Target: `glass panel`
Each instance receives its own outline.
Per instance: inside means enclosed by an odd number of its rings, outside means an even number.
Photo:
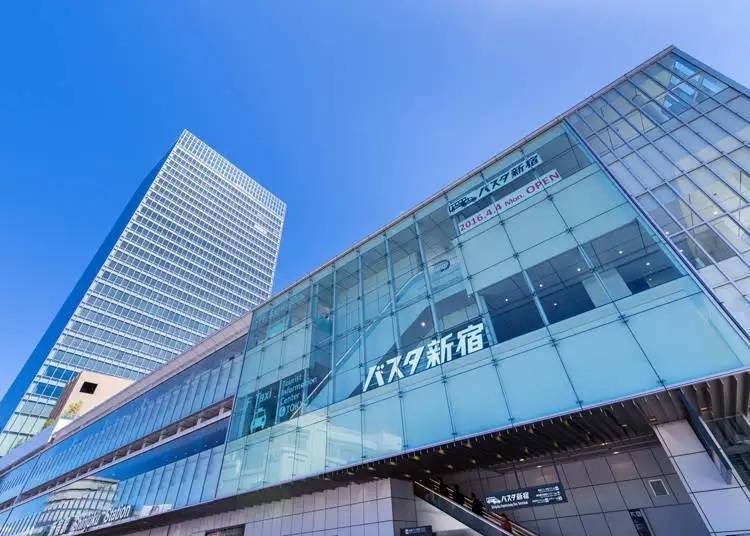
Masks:
[[[506,341],[540,328],[544,326],[540,313],[534,301],[528,285],[523,275],[519,273],[486,288],[480,294],[486,305],[498,342]]]
[[[451,287],[438,292],[434,297],[436,313],[438,321],[438,329],[442,332],[447,332],[457,325],[462,324],[475,317],[479,314],[475,298],[468,293],[465,282],[460,282]]]
[[[663,136],[654,142],[654,145],[666,155],[671,161],[675,163],[678,168],[682,170],[689,170],[698,166],[700,163],[681,146],[669,136]],[[672,174],[679,174],[679,170],[674,170]]]
[[[529,278],[550,323],[554,323],[582,313],[606,302],[605,294],[599,283],[589,270],[578,249],[572,249],[549,260],[528,269]]]
[[[739,139],[744,142],[750,141],[750,123],[749,123],[731,112],[725,108],[719,107],[707,114],[713,121],[725,130]]]
[[[636,196],[645,191],[643,187],[621,162],[613,162],[609,167],[609,169],[614,175],[617,180],[630,195]]]
[[[509,405],[511,415],[515,425],[547,415],[554,414],[577,408],[577,397],[570,383],[566,372],[554,348],[549,344],[500,361],[498,367]],[[535,374],[528,374],[533,370]]]
[[[400,451],[403,447],[403,438],[400,399],[394,395],[384,399],[376,401],[371,401],[364,403],[364,426],[363,437],[364,457],[369,458],[379,457],[391,453]],[[382,387],[378,392],[386,391],[389,387]]]
[[[725,241],[720,238],[718,234],[706,225],[703,225],[685,233],[702,246],[706,253],[717,262],[719,262],[735,256],[734,252],[728,246]],[[701,268],[706,265],[711,264],[705,260],[705,254],[698,252],[692,243],[684,241],[683,234],[679,238],[675,237],[675,243],[678,247],[681,253],[685,254],[697,268]]]
[[[439,381],[423,387],[405,390],[403,397],[403,409],[405,417],[406,441],[408,448],[412,448],[451,439],[453,430],[447,404],[445,389],[443,383]]]
[[[684,227],[691,227],[703,222],[684,201],[678,197],[674,191],[667,186],[661,186],[653,191],[654,196],[667,209],[674,219]]]
[[[410,225],[389,239],[390,254],[397,302],[405,303],[425,295],[427,290],[422,272],[423,267],[415,227]]]
[[[267,335],[269,338],[275,336],[289,326],[289,303],[288,298],[284,296],[273,302],[269,315],[268,326],[268,333]]]
[[[745,200],[739,197],[735,192],[750,193],[750,177],[734,166],[727,158],[723,157],[708,165],[711,169],[733,187],[733,191],[713,173],[704,167],[692,171],[689,175],[694,182],[710,195],[713,200],[727,210],[733,210],[739,208],[745,204]]]
[[[199,501],[204,502],[213,499],[216,495],[217,486],[222,460],[223,448],[219,447],[215,447],[210,453],[209,465],[206,474],[205,481],[203,484],[202,494]]]
[[[705,93],[712,96],[720,93],[727,88],[727,85],[706,73],[701,73],[690,77],[689,82],[693,85],[701,90]]]
[[[650,65],[644,69],[644,72],[648,74],[651,78],[655,79],[658,83],[665,87],[669,85],[672,74],[671,72],[659,64],[655,63]]]
[[[317,344],[331,335],[331,325],[333,305],[333,275],[329,273],[315,283],[314,292],[314,297],[312,307],[313,333],[312,344]]]
[[[748,235],[747,231],[738,225],[737,223],[727,216],[725,216],[714,222],[713,226],[718,230],[722,237],[738,251],[741,253],[746,253],[750,248],[750,235]]]
[[[477,228],[476,232],[467,233],[462,244],[462,252],[468,275],[474,276],[484,270],[513,255],[513,251],[504,228],[499,223],[486,223],[483,227]]]
[[[627,225],[598,238],[584,245],[583,248],[605,286],[611,298],[616,300],[657,286],[680,277],[680,273],[662,249],[644,229],[636,222]]]
[[[672,133],[675,139],[687,149],[691,154],[695,156],[703,162],[706,162],[714,159],[721,154],[707,142],[698,136],[687,127],[681,127]]]
[[[598,131],[606,126],[606,123],[588,106],[583,106],[579,111],[579,113],[582,118],[594,131]]]
[[[606,102],[600,98],[594,100],[590,106],[608,123],[610,123],[620,119],[620,113],[626,114],[633,108],[628,103],[624,101],[622,97],[614,91],[610,91],[605,96]],[[612,103],[615,108],[614,108],[607,103]]]
[[[263,348],[261,360],[262,365],[259,374],[262,375],[266,374],[279,368],[281,357],[283,341],[281,337],[278,337]]]
[[[401,348],[408,349],[413,347],[433,336],[435,332],[434,327],[431,309],[428,300],[421,300],[399,310],[396,315],[400,332],[400,340]]]
[[[365,325],[390,311],[391,289],[388,284],[389,278],[385,242],[380,242],[379,244],[365,252],[362,256],[363,286],[364,298],[364,313]]]
[[[613,128],[622,139],[627,142],[637,137],[638,133],[632,126],[623,119],[621,119],[613,124]]]
[[[736,113],[747,121],[750,121],[750,98],[744,95],[739,95],[738,97],[729,102],[728,102],[727,106]]]
[[[650,78],[641,73],[635,73],[631,78],[638,88],[651,97],[655,97],[663,92],[665,89],[655,82]]]
[[[521,252],[564,231],[566,227],[558,212],[554,206],[547,198],[506,221],[506,230],[516,251]]]
[[[717,216],[720,210],[718,206],[701,191],[689,180],[685,177],[680,177],[670,183],[673,188],[690,206],[697,214],[706,220],[710,220]]]
[[[385,355],[395,351],[395,343],[396,339],[394,335],[393,324],[393,317],[389,315],[383,317],[378,321],[374,323],[365,330],[365,345],[366,359],[368,364],[379,359]]]
[[[671,119],[672,115],[657,102],[652,100],[644,104],[642,108],[644,113],[648,115],[651,120],[659,124],[663,125]]]
[[[626,118],[632,126],[640,132],[645,133],[656,127],[655,126],[654,123],[646,116],[637,109],[626,116]]]
[[[418,221],[426,263],[428,267],[431,286],[433,292],[450,286],[462,278],[462,267],[455,246],[456,233],[454,223],[448,216],[446,207],[444,205]]]
[[[294,468],[294,476],[308,475],[322,472],[325,468],[326,452],[326,430],[327,424],[325,420],[320,420],[311,424],[299,427],[297,433]]]
[[[615,322],[562,339],[558,343],[558,351],[583,406],[591,405],[621,397],[629,393],[649,391],[660,388],[659,380],[653,369],[627,327],[623,322]],[[600,349],[605,347],[609,350],[604,355]]]
[[[582,118],[579,113],[574,113],[568,118],[571,124],[581,137],[586,138],[592,134],[593,132],[591,128]]]
[[[293,430],[271,438],[269,443],[268,458],[266,469],[265,481],[271,483],[283,481],[291,479],[293,473],[296,439],[297,433]]]
[[[346,304],[355,301],[359,298],[359,269],[357,266],[358,262],[355,258],[336,269],[336,307],[340,308]],[[343,331],[337,329],[340,333]]]
[[[661,178],[649,167],[645,163],[640,157],[635,154],[627,155],[623,160],[624,164],[628,167],[631,173],[647,188],[652,188],[663,183],[663,179]]]
[[[640,156],[644,158],[650,165],[664,180],[668,180],[681,174],[681,170],[672,163],[663,155],[652,146],[644,146],[639,152]]]
[[[711,143],[720,150],[728,153],[738,147],[740,143],[705,117],[699,117],[689,124],[696,132]]]
[[[713,264],[713,262],[708,256],[695,242],[688,234],[684,233],[672,237],[675,247],[677,247],[679,253],[683,255],[694,268],[699,270]]]
[[[470,434],[502,427],[510,425],[510,417],[500,384],[497,371],[493,365],[487,365],[453,375],[447,378],[446,387],[456,433],[459,437]],[[481,411],[477,406],[476,398],[470,393],[482,392],[482,406]]]
[[[248,490],[257,488],[262,484],[265,470],[269,445],[269,441],[267,437],[257,442],[246,445],[243,457],[242,470],[239,487],[240,490]]]
[[[607,149],[614,150],[620,147],[624,146],[625,142],[622,138],[614,128],[608,126],[603,130],[598,133],[598,137],[606,147]],[[629,149],[626,151],[629,152]]]
[[[696,378],[739,367],[741,363],[730,345],[736,335],[723,330],[719,326],[727,326],[722,322],[717,322],[719,314],[706,300],[703,296],[698,295],[671,303],[667,306],[653,308],[636,315],[629,317],[629,326],[660,377],[669,385],[685,381],[689,378]],[[679,317],[680,337],[665,337],[663,327],[673,322]]]
[[[290,324],[293,326],[305,320],[309,317],[310,297],[310,287],[308,286],[293,295],[290,299]]]
[[[328,423],[326,455],[326,467],[338,467],[360,462],[362,458],[362,411],[358,408],[351,411],[331,416]]]

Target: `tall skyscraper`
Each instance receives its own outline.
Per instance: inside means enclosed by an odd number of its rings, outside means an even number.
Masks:
[[[86,370],[135,379],[151,372],[270,296],[286,208],[283,202],[187,130],[141,184],[0,403],[0,456],[40,430],[67,382],[77,371]]]

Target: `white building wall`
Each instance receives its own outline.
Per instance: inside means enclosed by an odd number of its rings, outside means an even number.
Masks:
[[[656,433],[688,494],[695,505],[711,535],[725,536],[750,533],[750,494],[736,474],[731,475],[730,482],[726,481],[687,421],[677,421],[655,426]]]

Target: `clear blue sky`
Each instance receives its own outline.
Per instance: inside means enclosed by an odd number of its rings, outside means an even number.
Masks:
[[[38,1],[4,2],[0,10],[0,256],[0,393],[4,392],[138,184],[184,128],[188,128],[289,204],[276,282],[278,290],[661,49],[672,43],[749,86],[750,2],[663,1],[505,1],[501,0],[293,1]]]

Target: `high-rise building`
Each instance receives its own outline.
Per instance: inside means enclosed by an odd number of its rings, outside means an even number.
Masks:
[[[186,130],[141,184],[0,403],[0,456],[40,430],[66,383],[78,371],[93,371],[135,380],[151,372],[270,296],[286,208],[283,202],[195,136]]]
[[[750,533],[750,350],[746,318],[750,241],[744,212],[750,210],[750,91],[681,51],[670,47],[408,211],[163,367],[57,431],[50,444],[42,434],[0,462],[0,536],[35,534],[261,536],[379,536],[447,534],[511,536],[499,514],[507,514],[514,535],[533,536],[721,536]]]

